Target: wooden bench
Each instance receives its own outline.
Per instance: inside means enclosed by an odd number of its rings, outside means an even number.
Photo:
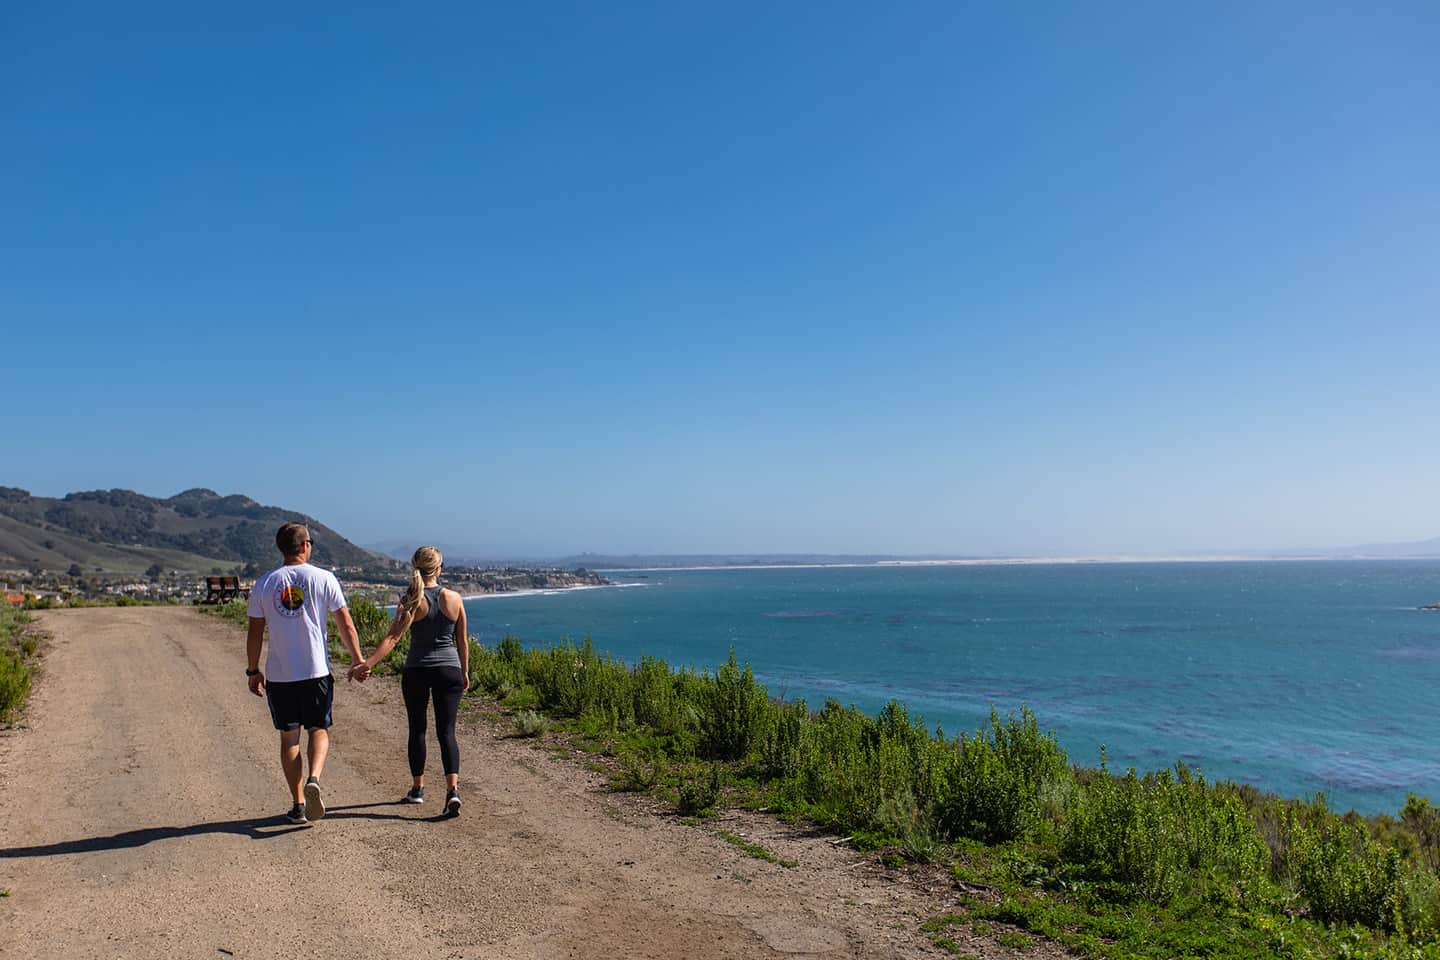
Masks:
[[[198,602],[205,604],[217,604],[240,598],[248,598],[250,593],[249,589],[241,587],[239,578],[234,576],[206,576],[207,596]]]

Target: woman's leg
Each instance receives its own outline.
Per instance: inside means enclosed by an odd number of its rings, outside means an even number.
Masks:
[[[426,759],[425,737],[427,721],[427,710],[430,691],[430,671],[425,668],[407,668],[402,675],[402,692],[407,713],[408,725],[408,759],[414,786],[423,786],[423,776]]]
[[[464,687],[464,677],[458,667],[435,667],[435,676],[432,690],[437,734],[440,746],[443,768],[447,778],[447,786],[454,787],[458,784],[459,762],[459,752],[455,732],[455,728],[460,702]]]

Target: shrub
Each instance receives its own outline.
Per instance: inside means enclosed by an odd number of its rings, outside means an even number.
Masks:
[[[628,720],[632,719],[633,707],[628,692],[628,672],[623,663],[608,656],[602,658],[594,652],[592,641],[587,637],[582,646],[578,648],[567,642],[543,651],[534,652],[525,657],[525,671],[539,692],[541,705],[563,716],[575,717],[594,712],[614,712]]]
[[[32,671],[26,660],[37,652],[39,639],[35,634],[26,632],[25,628],[33,619],[30,615],[6,607],[0,609],[0,721],[6,720],[14,714],[27,698],[32,685]]]
[[[701,755],[715,760],[736,761],[745,758],[757,736],[769,705],[764,688],[757,683],[748,664],[740,670],[732,647],[726,663],[701,688],[700,729],[699,746]]]
[[[0,720],[7,720],[27,697],[31,687],[32,673],[19,654],[0,646]]]
[[[724,781],[721,765],[711,763],[707,773],[695,776],[682,775],[677,805],[680,813],[686,816],[710,813],[722,797]]]
[[[483,691],[503,700],[512,692],[523,684],[523,672],[515,662],[507,660],[480,644],[472,642],[469,666],[472,688]]]
[[[1102,884],[1103,890],[1115,899],[1145,899],[1165,904],[1189,886],[1218,881],[1233,889],[1236,897],[1264,889],[1269,852],[1259,831],[1235,792],[1212,787],[1181,763],[1172,777],[1170,770],[1139,779],[1132,768],[1124,777],[1110,776],[1102,758],[1102,769],[1079,788],[1072,803],[1062,849],[1086,877]]]
[[[1379,848],[1363,825],[1330,814],[1314,824],[1292,814],[1287,826],[1290,877],[1297,891],[1317,918],[1328,922],[1360,923],[1373,927],[1394,930],[1402,918],[1407,897],[1407,876],[1398,852]]]
[[[1053,733],[1040,734],[1035,716],[1025,707],[1020,718],[1003,722],[992,708],[989,729],[979,729],[973,737],[962,734],[956,744],[958,757],[949,770],[939,813],[940,823],[948,835],[978,839],[993,843],[1017,839],[1030,835],[1047,812],[1061,804],[1071,777],[1067,756]]]
[[[514,716],[514,725],[517,737],[538,737],[548,730],[548,720],[532,709],[523,709],[516,712]]]
[[[1420,862],[1432,872],[1440,870],[1440,810],[1433,806],[1429,799],[1409,793],[1400,815],[1401,822],[1409,829],[1414,837]]]
[[[1149,898],[1167,903],[1179,890],[1177,851],[1171,844],[1152,792],[1148,792],[1132,767],[1124,777],[1110,777],[1102,759],[1101,775],[1092,778],[1079,790],[1072,805],[1063,844],[1064,855],[1076,862],[1085,878],[1101,883],[1108,894],[1119,899]]]
[[[845,708],[832,699],[801,728],[800,766],[782,786],[782,793],[799,804],[803,812],[824,825],[844,830],[865,829],[875,826],[875,815],[883,798],[875,772],[875,749],[879,740],[874,721],[855,710]]]
[[[663,735],[672,736],[695,726],[696,715],[680,692],[684,675],[674,675],[666,662],[645,656],[630,674],[631,713],[636,723],[648,726]]]
[[[525,653],[523,646],[518,639],[507,633],[497,646],[495,653],[502,660],[510,664],[515,664],[524,659]]]
[[[512,709],[532,709],[540,705],[540,696],[534,687],[528,684],[514,689],[502,700],[503,705]]]
[[[942,859],[946,853],[945,846],[940,840],[932,817],[918,806],[913,796],[907,789],[884,798],[878,806],[875,816],[878,826],[894,839],[905,857],[913,862],[930,863]]]
[[[365,598],[358,598],[349,603],[351,616],[363,647],[373,648],[387,632],[393,618],[381,607],[372,600]]]
[[[793,703],[776,705],[767,718],[768,722],[760,740],[760,773],[768,779],[781,779],[791,776],[800,769],[802,762],[802,732],[809,716],[806,703],[801,700]]]
[[[628,792],[645,792],[653,789],[664,775],[665,763],[663,751],[656,744],[644,749],[622,751],[620,756],[621,772],[615,779],[614,784],[615,789]]]

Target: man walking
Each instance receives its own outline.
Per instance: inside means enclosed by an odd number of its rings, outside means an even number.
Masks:
[[[251,693],[266,696],[275,728],[280,731],[281,761],[293,803],[287,819],[298,824],[317,821],[325,815],[319,781],[328,751],[333,697],[333,681],[326,640],[328,616],[333,615],[341,638],[356,664],[364,660],[357,633],[338,580],[332,573],[309,564],[314,549],[307,526],[288,522],[277,530],[276,543],[284,558],[283,565],[257,579],[249,599],[246,673]],[[308,731],[309,776],[302,789],[303,766],[300,751],[301,728]],[[267,626],[271,643],[263,672],[259,669],[260,654]]]

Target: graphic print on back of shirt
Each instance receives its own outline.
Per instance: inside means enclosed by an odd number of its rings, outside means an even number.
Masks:
[[[284,617],[294,618],[301,615],[305,597],[303,589],[297,584],[282,585],[278,587],[275,596],[275,606],[277,614]]]

